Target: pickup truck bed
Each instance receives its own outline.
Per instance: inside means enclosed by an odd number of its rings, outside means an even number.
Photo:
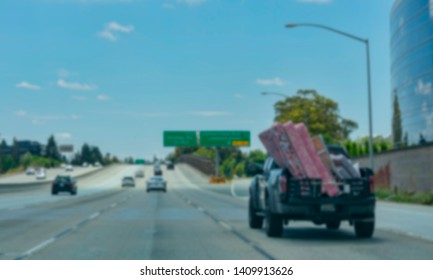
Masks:
[[[331,197],[322,191],[322,179],[307,178],[299,179],[292,177],[287,169],[279,168],[271,157],[266,161],[263,173],[255,176],[250,185],[249,218],[250,228],[261,228],[266,220],[266,231],[268,235],[274,237],[283,235],[283,224],[287,224],[291,220],[300,220],[311,221],[317,225],[326,224],[328,229],[338,229],[342,221],[347,221],[355,227],[355,232],[358,237],[372,237],[374,230],[374,220],[375,198],[372,188],[372,183],[368,176],[343,180],[338,182],[339,194]]]

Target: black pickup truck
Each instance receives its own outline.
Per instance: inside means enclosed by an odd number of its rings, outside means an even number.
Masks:
[[[262,228],[264,220],[267,236],[276,237],[283,235],[283,224],[287,225],[290,220],[312,221],[316,225],[326,224],[327,229],[338,230],[342,221],[348,221],[350,225],[354,225],[356,236],[363,238],[369,238],[373,236],[375,221],[375,200],[372,172],[368,169],[361,169],[361,178],[354,178],[337,181],[337,185],[340,190],[340,194],[334,197],[330,197],[322,192],[322,184],[321,179],[309,178],[297,179],[292,177],[289,171],[278,166],[272,158],[267,158],[262,171],[254,177],[250,185],[249,210],[249,226],[256,229]]]

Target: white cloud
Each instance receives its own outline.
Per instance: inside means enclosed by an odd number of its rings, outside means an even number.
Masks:
[[[159,112],[141,112],[126,110],[128,111],[118,110],[111,110],[109,111],[100,111],[97,113],[101,114],[116,115],[130,117],[145,118],[164,117],[171,117],[175,116],[175,115],[171,113]]]
[[[111,22],[107,25],[107,29],[113,31],[117,31],[125,33],[129,33],[133,31],[134,30],[134,26],[130,25],[126,26],[123,26],[119,24],[116,22]]]
[[[61,79],[60,78],[57,82],[57,85],[62,88],[74,90],[85,91],[90,91],[96,89],[97,87],[93,85],[83,84],[78,83],[74,82],[66,82],[65,80]]]
[[[18,110],[20,111],[16,111],[15,114],[16,116],[21,117],[25,117],[29,114],[27,112],[23,110]]]
[[[97,96],[97,100],[102,101],[106,101],[110,99],[110,97],[106,95],[101,95],[103,94]]]
[[[433,0],[429,0],[429,10],[430,18],[433,18]]]
[[[113,42],[117,40],[117,38],[112,32],[107,30],[104,30],[99,33],[99,35],[100,37],[110,41],[114,41]]]
[[[82,101],[87,100],[87,97],[83,96],[74,95],[70,97],[72,98],[71,99],[79,101]]]
[[[17,88],[22,88],[32,90],[39,90],[41,87],[37,85],[29,83],[25,81],[22,82],[16,85]]]
[[[204,3],[208,1],[206,0],[177,0],[177,3],[180,4],[185,4],[189,6],[196,6]]]
[[[92,4],[93,3],[126,3],[133,2],[133,0],[79,0],[80,3]]]
[[[194,112],[190,112],[187,114],[191,115],[207,117],[225,116],[231,115],[231,113],[222,111],[196,111]]]
[[[327,4],[332,2],[334,0],[298,0],[296,1],[302,3],[315,4]]]
[[[116,22],[111,22],[105,25],[105,27],[99,34],[100,37],[113,42],[117,41],[118,37],[117,34],[120,33],[129,33],[133,31],[135,26],[131,25],[122,25]]]
[[[416,89],[416,93],[420,95],[424,95],[428,96],[431,95],[433,86],[431,82],[425,83],[424,83],[422,79],[419,79],[418,82]]]
[[[421,110],[424,114],[425,113],[428,111],[428,105],[426,101],[425,101],[422,103]]]
[[[256,83],[260,85],[267,86],[280,86],[280,87],[285,85],[289,83],[288,82],[278,77],[274,77],[276,78],[266,79],[257,79]]]
[[[78,120],[80,117],[78,115],[72,114],[71,117],[71,119],[76,120]]]
[[[245,97],[243,95],[238,93],[238,94],[233,95],[236,96],[234,97],[238,99],[242,99]]]
[[[162,6],[163,8],[168,9],[174,9],[175,7],[175,5],[171,3],[164,3]]]
[[[59,133],[55,134],[56,141],[57,140],[62,141],[69,140],[73,137],[72,136],[71,134],[66,132],[61,132],[63,133]]]
[[[67,70],[62,68],[63,69],[59,69],[58,72],[58,76],[62,78],[65,78],[70,76],[71,74],[71,72]]]

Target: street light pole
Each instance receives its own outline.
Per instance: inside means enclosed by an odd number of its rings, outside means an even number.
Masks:
[[[324,29],[363,43],[366,45],[367,74],[368,90],[368,107],[369,129],[369,162],[370,168],[374,171],[374,163],[373,156],[374,158],[373,149],[373,131],[372,114],[371,79],[370,51],[369,44],[369,40],[362,38],[356,36],[324,25],[319,24],[307,23],[292,23],[284,25],[286,28],[307,27],[311,27]]]
[[[273,92],[262,92],[261,94],[265,96],[268,95],[274,95],[281,96],[285,98],[289,98],[289,96],[281,93]]]

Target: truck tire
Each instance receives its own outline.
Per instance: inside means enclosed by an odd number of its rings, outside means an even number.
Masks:
[[[375,225],[374,221],[355,221],[354,225],[356,236],[360,238],[371,238],[374,232],[374,229]]]
[[[283,221],[282,217],[272,213],[269,204],[270,206],[270,204],[267,198],[266,205],[266,232],[267,236],[272,237],[281,237],[283,232]]]
[[[267,227],[266,225],[266,230],[267,236],[272,237],[281,237],[283,232],[283,221],[281,217],[277,215],[270,213],[270,211],[267,211],[266,217]]]
[[[326,225],[327,229],[330,230],[338,230],[340,228],[341,222],[342,221],[330,221],[332,222],[327,222]]]
[[[250,196],[249,203],[249,224],[250,228],[257,229],[261,229],[263,225],[263,217],[261,217],[257,215],[257,211],[254,207],[252,198]]]

